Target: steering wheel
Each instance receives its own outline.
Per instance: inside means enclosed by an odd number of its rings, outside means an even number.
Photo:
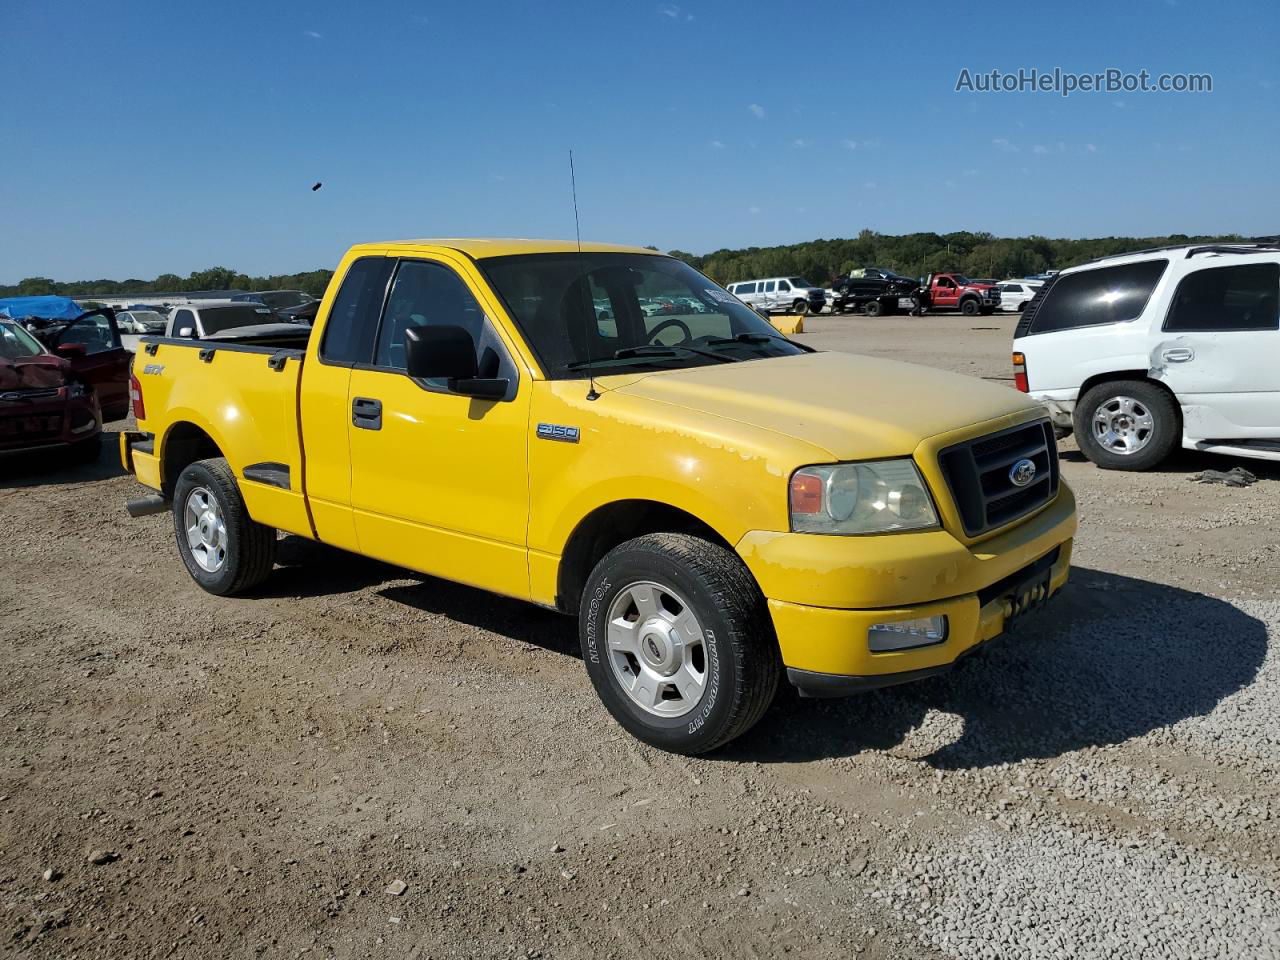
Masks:
[[[656,343],[658,334],[667,328],[673,326],[679,327],[683,334],[683,340],[680,342],[686,342],[692,339],[691,331],[687,324],[680,319],[672,318],[659,323],[650,333],[648,342],[652,344]]]

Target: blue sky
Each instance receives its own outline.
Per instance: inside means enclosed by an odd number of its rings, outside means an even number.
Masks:
[[[1271,1],[1128,0],[1123,4],[933,3],[559,0],[553,3],[332,2],[79,2],[7,0],[0,7],[5,56],[0,96],[4,148],[0,155],[0,283],[35,275],[61,279],[147,277],[224,265],[255,274],[331,266],[351,242],[424,236],[476,235],[573,236],[566,152],[575,149],[583,237],[695,251],[853,235],[865,227],[889,233],[962,229],[1057,236],[1217,232],[1280,233],[1280,180],[1274,170],[1280,139],[1280,6]],[[1212,73],[1215,90],[1209,94],[955,93],[959,72],[1056,67],[1081,73],[1106,69]]]

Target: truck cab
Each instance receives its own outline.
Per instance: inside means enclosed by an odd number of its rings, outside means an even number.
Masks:
[[[992,314],[1000,305],[1000,292],[995,284],[972,281],[963,274],[953,273],[937,273],[928,276],[926,287],[930,309],[939,310],[957,310],[969,316]]]

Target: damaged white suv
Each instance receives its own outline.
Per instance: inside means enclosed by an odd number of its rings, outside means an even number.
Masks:
[[[1146,470],[1160,463],[1175,446],[1280,461],[1280,244],[1266,243],[1168,247],[1107,258],[1063,271],[1039,292],[1022,315],[1015,334],[1013,359],[1017,387],[1046,404],[1060,433],[1074,430],[1082,452],[1101,468]]]

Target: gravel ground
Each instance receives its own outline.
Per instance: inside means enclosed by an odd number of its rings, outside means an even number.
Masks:
[[[0,888],[7,952],[46,957],[851,957],[1280,957],[1280,667],[1277,650],[1280,469],[1250,462],[1260,482],[1240,489],[1189,483],[1193,473],[1233,461],[1188,455],[1147,476],[1098,472],[1065,443],[1062,466],[1082,505],[1072,582],[1058,604],[945,677],[846,701],[803,701],[786,691],[755,731],[713,756],[694,760],[661,754],[624,736],[594,698],[576,654],[573,624],[554,614],[289,538],[282,546],[282,565],[260,596],[232,601],[202,595],[179,566],[166,517],[128,521],[120,505],[137,489],[109,460],[75,471],[50,463],[0,466],[0,653],[9,669],[0,693]],[[807,342],[1006,378],[1012,317],[810,318]]]

